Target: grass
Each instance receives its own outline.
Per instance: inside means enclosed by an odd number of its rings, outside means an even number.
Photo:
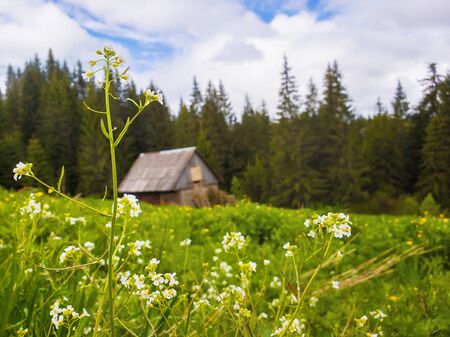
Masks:
[[[286,308],[292,308],[291,298],[297,291],[297,271],[300,289],[304,289],[318,262],[320,244],[305,235],[309,232],[302,223],[315,212],[307,209],[288,210],[242,202],[234,206],[195,209],[184,207],[157,207],[141,204],[142,216],[128,222],[118,267],[119,272],[143,273],[148,261],[154,257],[160,260],[159,272],[176,272],[179,283],[176,288],[178,295],[164,306],[148,308],[125,287],[119,287],[116,294],[117,307],[116,318],[117,333],[121,336],[169,335],[174,336],[271,336]],[[385,336],[449,336],[450,332],[448,250],[450,246],[449,219],[444,217],[367,215],[352,214],[352,238],[345,240],[333,240],[330,248],[331,256],[325,260],[312,285],[298,316],[309,336],[358,336],[381,327]],[[106,317],[102,317],[99,295],[104,289],[106,267],[100,262],[106,258],[105,238],[108,234],[104,219],[50,195],[38,196],[37,201],[49,204],[52,217],[32,219],[20,214],[20,209],[27,201],[29,191],[17,193],[0,189],[0,336],[15,336],[20,328],[29,329],[29,336],[73,336],[92,335],[96,326],[100,336],[107,335]],[[50,312],[52,303],[65,297],[78,313],[84,307],[91,316],[75,321],[72,326],[59,329],[52,328]],[[248,237],[245,251],[236,255],[217,252],[225,233],[237,231]],[[238,302],[238,294],[227,300],[215,302],[214,298],[231,284],[245,284],[252,295]],[[382,322],[369,319],[369,324],[363,329],[356,330],[354,319],[380,308],[387,316]],[[257,263],[256,273],[249,273],[247,284],[239,275],[238,261]],[[67,263],[60,263],[60,255],[69,244],[78,247],[82,252]],[[297,245],[295,270],[291,259],[284,257],[283,245],[287,242]],[[151,248],[141,248],[142,255],[129,254],[136,240],[151,240]],[[87,203],[108,212],[111,203],[95,199],[85,199]],[[251,314],[234,309],[234,302],[244,303]],[[70,225],[68,217],[84,217],[86,221]],[[86,240],[96,244],[92,252],[84,247]],[[223,261],[232,268],[227,277],[223,269]],[[192,239],[191,245],[180,246],[180,241]],[[332,280],[340,282],[339,290],[332,287]],[[202,299],[208,299],[211,305],[200,305]],[[335,256],[339,249],[344,256],[340,259]],[[281,285],[277,286],[273,278],[277,276]],[[271,260],[266,266],[264,260]]]

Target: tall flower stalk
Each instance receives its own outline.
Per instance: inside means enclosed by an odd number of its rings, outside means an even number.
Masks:
[[[115,324],[114,287],[116,276],[114,265],[114,259],[116,252],[114,240],[117,222],[119,201],[118,194],[118,189],[116,155],[116,148],[125,135],[129,127],[150,103],[155,102],[163,103],[163,98],[161,93],[148,89],[144,91],[145,101],[137,101],[127,97],[127,101],[134,105],[138,109],[132,117],[128,117],[122,130],[116,136],[114,133],[117,129],[114,125],[111,109],[110,99],[119,99],[113,95],[111,85],[115,80],[128,80],[128,68],[123,69],[125,63],[124,59],[117,55],[115,50],[112,47],[106,46],[101,50],[97,50],[98,59],[90,61],[89,64],[93,69],[85,73],[84,77],[88,79],[93,78],[96,73],[103,73],[104,81],[98,82],[104,91],[104,110],[94,109],[84,102],[84,107],[89,111],[100,115],[101,119],[100,124],[102,133],[108,141],[110,150],[111,170],[112,208],[111,214],[105,212],[101,210],[79,201],[69,196],[62,191],[61,187],[64,176],[64,167],[62,168],[59,180],[57,186],[52,186],[38,178],[32,170],[33,164],[20,162],[13,171],[15,180],[19,179],[23,176],[28,176],[35,180],[49,190],[71,201],[96,213],[110,218],[110,233],[107,244],[108,261],[107,266],[107,281],[105,287],[107,291],[107,305],[109,313],[110,331],[110,336],[115,337]],[[124,196],[124,201],[128,206],[132,208],[131,217],[136,216],[141,211],[136,209],[136,200],[128,196]],[[102,297],[99,302],[100,304],[98,313],[101,314],[104,301]],[[126,231],[122,231],[118,242],[121,243]],[[96,328],[98,325],[98,318],[96,321]],[[94,335],[98,332],[94,330]]]

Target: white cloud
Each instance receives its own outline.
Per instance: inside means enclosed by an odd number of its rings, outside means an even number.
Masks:
[[[416,104],[420,94],[418,80],[426,75],[427,64],[434,61],[441,64],[440,71],[447,71],[450,67],[448,56],[450,52],[450,8],[445,0],[390,1],[386,0],[361,1],[349,0],[327,0],[320,2],[320,10],[335,13],[326,20],[318,20],[318,13],[306,11],[304,0],[285,0],[279,9],[301,10],[292,17],[279,13],[267,24],[247,8],[271,9],[278,4],[271,0],[247,1],[247,7],[237,0],[148,1],[132,0],[127,2],[106,0],[66,0],[57,4],[35,0],[16,2],[0,0],[0,43],[7,48],[0,54],[0,65],[12,64],[19,66],[36,52],[42,55],[51,47],[57,56],[73,62],[79,58],[86,60],[104,41],[89,34],[86,29],[107,35],[137,40],[144,47],[154,42],[168,43],[175,52],[167,58],[147,59],[138,56],[147,52],[137,53],[125,45],[118,47],[130,62],[131,73],[139,86],[144,87],[153,79],[165,92],[172,107],[177,109],[180,96],[189,98],[193,76],[197,76],[204,89],[209,79],[216,83],[221,79],[229,92],[236,112],[240,113],[244,96],[247,91],[255,103],[265,100],[273,113],[276,107],[282,56],[286,54],[300,85],[300,92],[304,95],[307,82],[311,76],[320,85],[327,63],[336,59],[340,65],[344,81],[359,113],[370,114],[378,95],[387,106],[393,95],[397,79],[402,81],[409,97]]]

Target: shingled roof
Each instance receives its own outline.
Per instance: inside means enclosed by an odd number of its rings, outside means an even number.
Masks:
[[[164,192],[173,191],[182,172],[196,151],[196,147],[187,147],[178,149],[155,152],[141,153],[119,186],[119,192],[128,192],[132,193],[147,192]]]

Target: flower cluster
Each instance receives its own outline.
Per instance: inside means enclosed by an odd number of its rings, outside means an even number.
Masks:
[[[192,241],[191,239],[184,239],[186,240],[182,240],[180,243],[181,248],[182,247],[189,246],[191,245]]]
[[[62,254],[60,256],[60,263],[64,263],[67,259],[72,258],[74,258],[79,250],[79,248],[72,245],[70,245],[64,249]]]
[[[285,255],[287,257],[291,257],[293,256],[293,252],[297,249],[297,246],[295,245],[291,245],[288,241],[287,243],[283,245],[283,249],[285,249],[286,250]]]
[[[153,257],[145,268],[146,274],[132,274],[129,271],[121,272],[117,275],[119,281],[125,288],[133,290],[133,294],[145,301],[148,307],[153,307],[165,300],[171,300],[178,294],[174,287],[179,284],[176,278],[176,273],[156,273],[156,270],[160,262],[160,261]]]
[[[291,318],[288,316],[282,316],[280,319],[281,326],[274,331],[271,336],[277,336],[282,334],[283,332],[288,331],[292,333],[295,333],[303,337],[306,336],[304,331],[306,327],[305,326],[304,322],[299,320],[300,319],[294,318],[291,322]]]
[[[21,179],[22,175],[28,176],[32,176],[32,168],[33,164],[31,163],[27,163],[19,162],[13,170],[14,176],[13,175],[14,180],[19,181],[17,180]]]
[[[234,249],[237,250],[241,250],[244,246],[246,242],[246,240],[244,236],[239,232],[230,232],[232,233],[227,232],[223,238],[222,245],[224,249],[226,252]]]
[[[52,316],[51,320],[54,327],[58,330],[61,325],[65,325],[69,326],[73,324],[77,320],[81,319],[85,317],[90,317],[90,314],[83,308],[81,314],[77,313],[74,309],[70,304],[65,307],[60,306],[60,300],[57,300],[51,307],[50,316]]]
[[[140,204],[139,206],[138,200],[135,195],[129,194],[124,194],[123,198],[118,198],[117,213],[119,215],[128,215],[131,217],[137,217],[140,215],[141,211]]]
[[[324,215],[315,215],[310,219],[306,219],[304,223],[305,227],[309,228],[312,225],[317,227],[312,229],[311,229],[308,234],[309,237],[314,238],[317,230],[325,230],[330,233],[336,238],[342,239],[344,236],[349,237],[351,236],[351,226],[352,222],[350,221],[349,216],[342,213],[331,213],[331,212]]]
[[[44,218],[50,217],[52,215],[50,211],[48,211],[50,205],[46,204],[42,204],[41,202],[37,202],[36,200],[36,196],[34,193],[30,193],[27,204],[20,208],[20,214],[23,215],[28,215],[32,220],[39,216],[41,216]]]
[[[66,217],[66,221],[71,225],[74,225],[78,223],[82,224],[86,224],[86,219],[83,217]]]
[[[362,317],[354,319],[357,328],[360,329],[366,328],[363,330],[359,330],[364,334],[369,337],[378,337],[384,335],[382,328],[379,323],[383,321],[387,316],[384,312],[379,309],[370,312],[370,314],[373,318],[376,321],[372,323],[372,327],[368,323],[372,322],[367,315],[363,315]]]
[[[144,106],[146,106],[153,102],[157,101],[158,102],[162,105],[164,105],[163,96],[163,95],[159,90],[155,92],[150,89],[146,89],[144,92],[145,100]]]
[[[139,256],[143,255],[142,254],[141,249],[144,247],[149,249],[150,247],[151,249],[151,244],[150,240],[140,241],[142,240],[136,240],[135,242],[131,242],[127,244],[129,251],[128,251],[130,255]]]

